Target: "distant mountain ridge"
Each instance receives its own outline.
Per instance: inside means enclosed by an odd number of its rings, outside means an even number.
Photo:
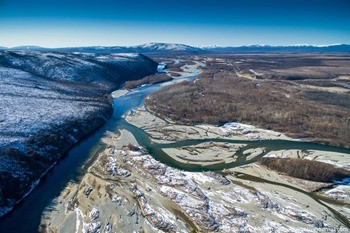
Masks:
[[[204,51],[200,48],[182,44],[160,43],[150,43],[134,46],[99,46],[77,47],[53,48],[47,48],[36,46],[21,46],[10,48],[0,47],[0,49],[12,50],[13,51],[22,50],[35,51],[56,52],[67,52],[90,53],[99,53],[103,54],[120,53],[132,53],[155,54],[162,54],[166,53],[177,54],[190,54],[203,53]]]
[[[260,45],[238,46],[228,46],[222,47],[218,46],[198,47],[183,44],[163,43],[154,43],[150,43],[134,46],[98,46],[76,47],[54,48],[47,48],[36,46],[21,46],[10,48],[0,47],[3,50],[26,50],[41,51],[64,52],[96,53],[106,54],[117,53],[134,53],[171,55],[182,54],[197,54],[220,53],[293,53],[309,53],[307,52],[316,53],[350,53],[350,44],[318,45],[292,45],[282,46]]]
[[[305,53],[309,52],[324,53],[330,53],[334,52],[339,53],[350,53],[350,45],[346,44],[339,44],[335,45],[295,45],[281,46],[259,45],[242,46],[236,47],[203,47],[202,50],[209,51],[213,53],[270,53],[268,52],[275,53],[283,52],[292,53]]]

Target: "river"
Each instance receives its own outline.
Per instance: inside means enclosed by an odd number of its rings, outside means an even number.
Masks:
[[[213,139],[187,140],[174,143],[166,144],[152,144],[147,134],[142,130],[126,122],[123,116],[132,109],[139,106],[143,103],[145,96],[161,88],[161,84],[137,88],[123,96],[114,99],[114,110],[113,114],[103,127],[99,129],[75,145],[48,173],[31,193],[7,215],[0,220],[0,232],[28,233],[33,232],[37,232],[41,219],[44,210],[51,207],[52,201],[57,198],[69,182],[75,182],[79,181],[86,170],[93,162],[97,154],[106,147],[100,140],[110,131],[116,132],[119,129],[125,129],[131,132],[139,143],[141,145],[148,149],[154,158],[166,164],[183,170],[194,171],[212,170],[217,171],[227,168],[238,166],[256,161],[260,157],[272,150],[287,149],[308,149],[339,152],[343,153],[350,154],[350,150],[344,148],[334,147],[311,143],[282,140],[264,140],[260,141]],[[243,150],[251,148],[264,147],[266,151],[253,160],[247,162],[243,154],[236,162],[225,164],[220,164],[206,167],[182,164],[174,160],[169,156],[163,152],[162,148],[166,148],[177,147],[187,145],[195,145],[207,141],[215,141],[247,144]],[[197,77],[198,73],[193,74],[181,79],[188,80]]]
[[[33,191],[8,214],[0,219],[0,232],[3,233],[26,233],[37,232],[41,219],[42,214],[45,209],[49,207],[53,200],[58,197],[67,184],[72,181],[77,181],[81,178],[85,171],[94,160],[96,155],[106,147],[100,140],[110,131],[115,132],[126,123],[123,116],[132,109],[141,105],[145,96],[161,88],[161,83],[156,85],[141,87],[136,89],[121,97],[114,99],[114,111],[111,117],[102,127],[79,142],[65,155],[61,159],[44,177]],[[173,81],[169,81],[169,83],[176,82],[182,80],[189,80],[198,76],[198,73],[194,73],[186,77],[177,79]]]

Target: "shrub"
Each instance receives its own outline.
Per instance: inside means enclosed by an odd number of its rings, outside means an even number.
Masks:
[[[313,181],[324,182],[330,182],[348,177],[350,177],[350,171],[339,168],[334,167],[333,165],[317,161],[314,161],[303,159],[279,158],[264,157],[259,159],[260,163],[268,168],[282,173],[294,177]]]

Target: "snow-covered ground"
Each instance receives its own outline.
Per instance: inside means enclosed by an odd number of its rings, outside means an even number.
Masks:
[[[229,122],[220,127],[220,128],[224,133],[226,136],[233,135],[244,135],[248,139],[257,140],[262,138],[261,135],[266,135],[270,134],[271,135],[278,136],[278,137],[282,135],[282,133],[276,132],[274,131],[257,128],[255,126],[234,122]]]
[[[8,203],[0,206],[0,216],[5,212],[18,200],[21,193],[25,193],[31,188],[31,184],[41,177],[46,170],[53,165],[62,154],[80,138],[98,127],[107,120],[112,111],[112,107],[107,95],[118,87],[124,80],[140,78],[155,73],[158,64],[152,60],[140,54],[115,54],[102,56],[91,54],[76,54],[26,51],[0,51],[0,160],[0,177],[6,181],[0,180],[0,190],[7,190],[2,192],[0,196],[1,203]],[[9,190],[5,185],[15,183],[14,187]]]

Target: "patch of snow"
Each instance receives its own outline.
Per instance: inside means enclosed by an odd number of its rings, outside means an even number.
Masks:
[[[98,233],[100,232],[101,224],[102,226],[101,222],[98,222],[94,223],[89,223],[85,224],[83,229],[83,233]]]
[[[339,185],[325,192],[328,195],[326,196],[330,196],[336,199],[340,199],[349,200],[350,198],[350,186],[348,185]]]
[[[196,182],[203,183],[209,183],[215,181],[214,179],[208,176],[203,173],[193,172],[183,172],[183,174],[184,174],[189,178]]]
[[[89,212],[89,217],[91,221],[92,221],[98,218],[99,217],[99,213],[98,209],[94,208]]]
[[[256,128],[254,126],[250,125],[243,124],[234,122],[229,122],[220,127],[221,130],[227,135],[238,135],[247,134],[251,132],[255,132]]]
[[[82,226],[83,224],[84,226],[84,215],[82,211],[76,206],[74,209],[74,210],[76,214],[76,228],[75,233],[78,233],[79,231],[79,230],[81,223],[81,218],[83,222]]]

